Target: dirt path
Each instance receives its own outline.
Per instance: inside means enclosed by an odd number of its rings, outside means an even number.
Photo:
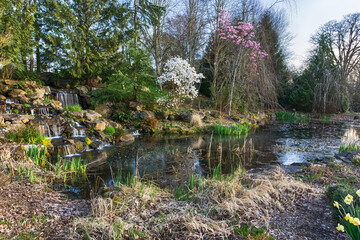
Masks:
[[[14,236],[22,236],[27,239],[67,239],[70,225],[74,217],[83,216],[87,214],[90,208],[90,204],[88,200],[68,200],[64,194],[51,190],[46,190],[44,186],[32,184],[20,181],[16,181],[0,186],[0,239],[8,239]]]
[[[336,230],[337,222],[332,216],[332,210],[325,197],[321,196],[299,204],[294,207],[293,211],[279,212],[271,219],[270,228],[273,236],[278,240],[287,240],[291,239],[298,240],[345,240],[350,239],[343,233],[341,233]]]

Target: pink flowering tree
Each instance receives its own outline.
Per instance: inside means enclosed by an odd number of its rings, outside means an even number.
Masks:
[[[240,22],[234,23],[227,12],[224,10],[220,10],[218,17],[218,22],[214,38],[211,44],[214,55],[214,60],[213,64],[214,70],[214,76],[212,90],[217,92],[226,85],[229,89],[227,97],[227,101],[228,113],[231,114],[234,95],[236,85],[240,85],[252,75],[256,75],[260,67],[259,63],[261,59],[267,56],[266,52],[262,50],[260,44],[255,39],[254,27],[249,23]]]

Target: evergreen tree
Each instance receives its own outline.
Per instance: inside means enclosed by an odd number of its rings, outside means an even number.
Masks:
[[[49,4],[47,10],[48,14],[54,14],[54,18],[48,17],[52,20],[47,23],[53,26],[47,35],[49,51],[51,58],[57,61],[58,66],[64,68],[72,77],[90,82],[100,76],[104,71],[108,70],[108,64],[113,60],[114,56],[119,56],[120,47],[125,43],[129,32],[125,30],[130,16],[124,4],[120,4],[115,0],[65,0],[61,1],[55,1]]]
[[[30,57],[33,53],[34,40],[33,38],[34,26],[33,26],[35,18],[34,15],[36,11],[35,7],[34,2],[30,1],[20,0],[0,0],[0,8],[2,12],[0,18],[0,35],[4,36],[7,35],[11,35],[12,37],[10,42],[1,48],[2,55],[6,58],[11,60],[18,68],[23,69],[27,69],[27,62]]]

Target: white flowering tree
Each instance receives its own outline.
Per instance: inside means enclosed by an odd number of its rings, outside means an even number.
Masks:
[[[175,57],[168,60],[165,64],[163,74],[159,76],[157,80],[159,84],[166,84],[170,88],[173,98],[171,106],[178,107],[179,103],[183,101],[186,98],[194,99],[198,96],[198,91],[195,86],[195,83],[200,83],[201,78],[204,78],[203,74],[197,74],[195,68],[190,66],[190,65],[187,61],[182,59],[178,57]]]

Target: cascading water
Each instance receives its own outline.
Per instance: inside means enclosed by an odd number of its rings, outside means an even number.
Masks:
[[[50,111],[50,108],[44,107],[43,108],[39,108],[38,111],[40,115],[49,115]]]
[[[133,136],[137,136],[141,135],[139,132],[139,130],[137,130],[132,133]]]
[[[85,130],[84,129],[72,127],[73,133],[73,137],[86,137],[85,132]]]
[[[66,107],[74,105],[79,105],[79,102],[78,95],[74,93],[71,93],[63,91],[60,91],[56,93],[56,100],[61,102],[63,107]]]
[[[46,124],[39,126],[39,131],[40,129],[41,134],[45,135],[46,137],[51,139],[56,138],[61,138],[61,128],[55,124],[50,127],[47,123]]]

